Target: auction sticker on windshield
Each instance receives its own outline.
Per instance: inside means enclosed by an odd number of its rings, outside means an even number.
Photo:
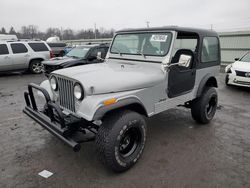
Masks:
[[[161,42],[166,42],[168,35],[166,35],[154,34],[153,36],[152,34],[150,41]]]

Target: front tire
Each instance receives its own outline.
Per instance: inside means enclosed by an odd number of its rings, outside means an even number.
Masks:
[[[218,96],[216,91],[215,88],[211,87],[207,88],[206,88],[200,97],[196,99],[192,102],[191,111],[192,116],[195,121],[202,124],[206,124],[210,122],[213,118],[216,112],[218,101]]]
[[[31,73],[35,74],[39,74],[42,73],[44,68],[41,62],[41,60],[35,60],[31,61],[31,62],[29,66],[29,69]]]
[[[145,145],[146,137],[146,123],[143,117],[139,114],[135,112],[126,110],[124,111],[119,111],[108,115],[103,119],[102,124],[98,131],[96,138],[96,145],[101,159],[103,163],[115,172],[122,172],[127,170],[133,166],[137,162],[141,155],[143,151]]]

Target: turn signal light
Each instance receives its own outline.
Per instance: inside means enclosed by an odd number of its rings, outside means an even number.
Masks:
[[[104,101],[103,102],[104,105],[107,106],[105,105],[110,105],[116,103],[117,101],[117,99],[115,98],[112,98],[108,99]]]

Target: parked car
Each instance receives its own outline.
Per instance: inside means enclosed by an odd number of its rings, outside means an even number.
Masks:
[[[76,66],[89,64],[94,63],[98,63],[103,62],[109,48],[109,44],[94,44],[90,45],[84,45],[78,46],[69,51],[65,56],[61,57],[52,58],[52,59],[45,61],[43,61],[45,75],[48,77],[51,72],[58,69],[71,67]],[[97,60],[97,56],[98,52],[101,53],[101,58]]]
[[[225,81],[226,85],[234,85],[239,86],[250,87],[250,52],[248,52],[240,58],[235,58],[235,62],[227,66],[226,66],[225,70],[226,74]]]
[[[50,47],[55,57],[61,57],[65,55],[66,53],[65,49],[67,45],[67,44],[63,42],[47,42],[47,43]]]
[[[147,126],[145,117],[151,117],[157,114],[180,105],[191,109],[192,116],[195,121],[202,124],[207,124],[212,120],[216,112],[218,99],[216,88],[218,84],[216,77],[219,73],[220,67],[220,48],[218,35],[215,31],[178,27],[164,27],[160,28],[130,29],[116,32],[104,63],[94,64],[58,70],[51,73],[50,77],[39,85],[29,84],[28,91],[24,93],[26,104],[24,112],[34,120],[66,144],[72,147],[74,151],[79,151],[81,147],[80,143],[95,140],[98,154],[104,163],[115,172],[122,172],[133,166],[139,159],[145,147],[147,136]],[[39,90],[47,100],[43,111],[38,110],[33,93],[33,89]],[[83,135],[79,141],[79,134]]]
[[[12,71],[27,70],[35,74],[41,73],[43,69],[41,62],[45,60],[47,60],[53,57],[52,51],[51,50],[49,46],[43,41],[30,41],[26,40],[28,41],[0,41],[0,72]]]

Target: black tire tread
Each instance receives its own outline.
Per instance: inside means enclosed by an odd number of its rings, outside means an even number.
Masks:
[[[110,139],[111,130],[113,129],[120,128],[115,126],[118,121],[126,121],[126,117],[127,115],[131,115],[131,113],[137,114],[139,116],[137,117],[142,116],[137,113],[132,111],[126,110],[120,110],[109,114],[104,117],[103,122],[98,131],[95,142],[96,142],[96,147],[98,156],[102,163],[107,166],[111,169],[116,172],[121,172],[126,170],[128,168],[122,168],[119,166],[118,166],[112,162],[112,157],[113,151],[112,153],[112,148],[108,147],[111,145],[107,144],[108,143],[110,142],[109,137]]]
[[[210,120],[208,120],[202,112],[206,102],[207,98],[211,93],[215,92],[217,96],[217,93],[214,87],[206,87],[203,92],[201,96],[193,101],[192,104],[191,109],[191,113],[194,120],[198,123],[202,124],[206,124],[210,122]]]

